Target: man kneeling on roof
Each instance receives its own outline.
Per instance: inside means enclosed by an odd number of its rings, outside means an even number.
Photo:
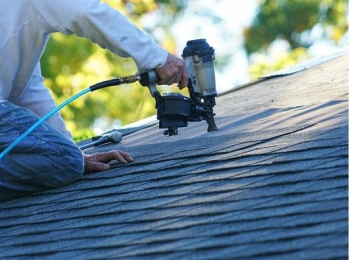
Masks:
[[[0,151],[3,151],[22,134],[44,116],[55,108],[55,103],[48,90],[44,85],[39,62],[49,37],[51,33],[60,32],[64,34],[75,34],[80,37],[84,37],[120,56],[133,58],[140,73],[154,69],[160,78],[158,84],[173,84],[181,81],[181,87],[187,86],[187,74],[183,60],[169,53],[154,42],[150,36],[141,31],[116,10],[96,0],[59,0],[55,1],[47,0],[18,0],[14,1],[0,0],[0,102]],[[0,159],[0,200],[63,186],[78,180],[85,173],[108,170],[109,166],[108,162],[115,160],[123,164],[131,163],[133,159],[128,153],[118,150],[89,155],[84,154],[73,141],[59,113],[56,113],[32,132],[14,147],[7,155]]]

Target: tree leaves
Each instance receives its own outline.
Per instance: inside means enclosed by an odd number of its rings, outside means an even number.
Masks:
[[[260,76],[291,65],[311,57],[307,50],[316,43],[325,39],[336,44],[338,44],[348,30],[347,16],[348,16],[348,0],[323,0],[319,1],[311,0],[262,0],[260,4],[260,8],[251,26],[244,29],[244,47],[251,61],[249,69],[251,78],[255,79]],[[286,52],[281,54],[277,58],[274,50],[277,42],[289,45]]]
[[[327,0],[318,1],[312,0],[263,0],[260,4],[260,10],[250,27],[245,29],[244,35],[245,39],[244,45],[248,54],[266,50],[273,41],[279,38],[286,40],[290,45],[291,49],[302,47],[307,48],[311,46],[317,39],[310,41],[304,39],[309,37],[302,37],[302,33],[306,33],[310,34],[311,30],[319,23],[327,32],[324,36],[336,41],[348,30],[348,25],[346,21],[348,1],[344,0],[337,0],[333,1]]]

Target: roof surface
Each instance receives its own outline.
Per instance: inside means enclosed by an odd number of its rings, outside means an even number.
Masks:
[[[87,151],[92,152],[117,148],[131,153],[136,162],[125,166],[114,164],[109,171],[87,175],[75,184],[58,189],[0,203],[0,258],[81,259],[146,259],[247,259],[348,259],[348,53],[339,57],[291,75],[267,79],[241,87],[217,98],[216,121],[219,131],[206,133],[206,122],[191,123],[187,128],[179,128],[180,136],[166,137],[156,124],[125,135],[121,143],[105,145]]]

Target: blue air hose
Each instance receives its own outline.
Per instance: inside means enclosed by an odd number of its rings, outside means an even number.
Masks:
[[[43,117],[32,126],[25,132],[20,136],[9,146],[0,154],[0,159],[1,159],[9,152],[20,142],[34,130],[45,121],[65,106],[67,105],[78,98],[89,92],[106,87],[119,85],[125,83],[131,83],[136,81],[140,79],[139,78],[138,76],[131,75],[133,76],[128,76],[120,78],[110,80],[98,83],[86,89],[75,95],[67,100]]]

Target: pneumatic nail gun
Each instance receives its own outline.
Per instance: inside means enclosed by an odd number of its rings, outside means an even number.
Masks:
[[[173,92],[162,95],[157,91],[156,84],[158,77],[155,71],[150,71],[140,75],[140,84],[148,87],[152,96],[156,100],[157,118],[159,121],[159,128],[168,128],[163,134],[171,136],[178,134],[178,127],[187,127],[189,122],[196,122],[206,120],[208,126],[207,131],[209,132],[218,130],[214,120],[215,113],[213,112],[213,108],[216,104],[214,99],[217,95],[216,89],[214,65],[215,53],[214,49],[207,43],[205,39],[189,40],[182,54],[189,77],[188,86],[189,97]]]

